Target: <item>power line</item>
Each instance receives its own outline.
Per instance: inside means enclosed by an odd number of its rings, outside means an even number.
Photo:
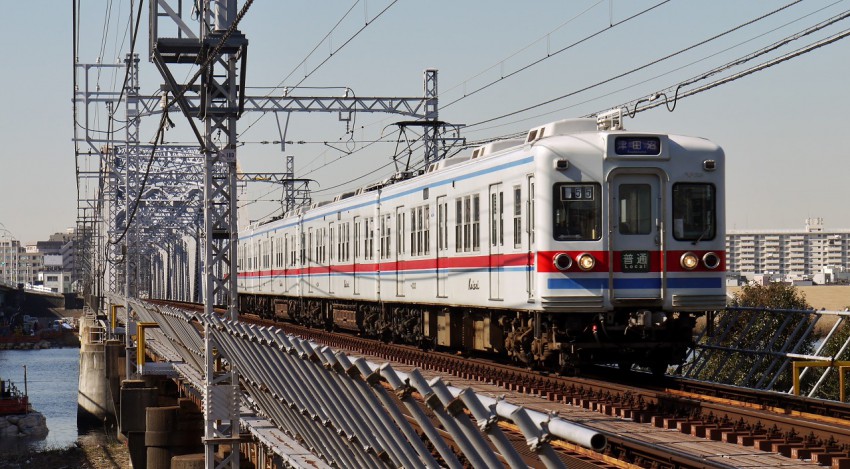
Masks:
[[[139,6],[136,18],[134,29],[132,33],[129,57],[125,69],[125,74],[120,94],[112,113],[110,115],[110,119],[114,115],[117,109],[124,97],[129,79],[130,70],[133,65],[133,60],[140,21],[144,3],[143,0],[139,0]]]
[[[348,44],[352,41],[369,26],[375,22],[379,18],[387,11],[398,2],[398,0],[394,0],[370,20],[366,20],[364,25],[338,47],[334,50],[320,63],[302,78],[298,82],[297,84],[290,88],[297,88],[308,78],[326,63]],[[240,137],[246,133],[249,130],[268,113],[264,112],[239,134]],[[285,81],[292,73],[283,80]],[[282,82],[277,86],[280,87]]]
[[[846,38],[850,35],[850,28],[830,37],[801,48],[777,58],[767,61],[743,71],[727,77],[719,79],[706,85],[688,91],[680,95],[677,93],[680,86],[676,86],[677,94],[673,100],[673,108],[675,108],[676,101],[711,89],[731,82],[752,74],[766,69],[813,51],[819,48],[833,43]],[[668,110],[672,110],[669,106],[669,100],[665,93],[658,93],[664,100],[653,100],[642,106],[638,106],[640,101],[636,102],[634,111],[630,113],[631,115],[664,105],[668,106]],[[629,104],[625,104],[618,107],[625,107]]]
[[[453,86],[446,89],[445,92],[449,92],[463,85],[467,82],[478,77],[502,64],[506,61],[525,51],[542,40],[547,39],[554,33],[590,11],[605,0],[598,0],[598,1],[580,13],[570,18],[542,36],[504,58],[500,60],[495,64],[485,69]]]
[[[537,60],[530,63],[479,88],[447,104],[440,107],[440,109],[444,109],[493,85],[530,68],[554,56],[583,43],[635,18],[639,17],[667,3],[672,0],[665,0],[629,17],[587,36]],[[803,0],[796,0],[798,2]]]
[[[634,73],[698,47],[715,40],[786,9],[802,1],[803,0],[796,0],[768,13],[727,30],[721,33],[653,61],[617,75],[565,94],[533,105],[495,117],[474,123],[467,126],[469,128],[515,115],[524,112],[570,97],[611,82]]]
[[[472,130],[467,133],[474,133],[481,132],[539,118],[549,115],[562,112],[621,92],[649,82],[683,69],[733,49],[804,19],[839,3],[841,0],[832,3],[801,17],[792,20],[747,40],[702,58],[660,74],[600,95],[556,109],[504,123]],[[784,45],[792,40],[809,34],[834,23],[839,20],[844,19],[845,14],[839,14],[826,21],[778,41],[763,49],[711,70],[729,69],[734,64],[739,65],[775,49],[777,45]],[[504,138],[511,138],[523,135],[525,130],[516,134],[506,135],[494,138],[488,141]],[[711,71],[702,73],[691,79],[697,79],[716,72]],[[629,103],[636,103],[636,99]],[[593,112],[590,116],[597,114]]]
[[[278,84],[276,88],[281,87],[285,81],[289,79],[294,74],[330,36],[353,10],[360,1],[361,0],[356,0],[346,12],[331,29],[311,50],[304,58],[304,59],[295,66]]]

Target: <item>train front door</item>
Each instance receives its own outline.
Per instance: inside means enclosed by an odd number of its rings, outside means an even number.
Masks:
[[[610,217],[610,243],[609,254],[611,270],[611,301],[616,305],[628,305],[631,300],[645,305],[646,301],[656,300],[660,303],[663,297],[663,244],[664,196],[661,183],[663,175],[651,169],[643,170],[635,168],[612,173],[609,177]]]

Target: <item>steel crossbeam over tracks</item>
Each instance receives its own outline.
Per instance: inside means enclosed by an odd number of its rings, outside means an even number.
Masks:
[[[475,467],[527,467],[529,463],[516,452],[500,429],[498,422],[510,422],[519,428],[533,453],[545,467],[565,467],[550,445],[549,440],[562,440],[596,450],[605,447],[605,437],[589,428],[476,393],[469,388],[459,389],[446,385],[440,377],[427,381],[417,369],[409,373],[398,372],[388,364],[376,364],[284,333],[276,328],[253,325],[210,314],[156,305],[130,298],[129,303],[141,323],[157,323],[159,327],[146,332],[145,346],[166,362],[143,364],[141,374],[177,374],[200,392],[204,391],[203,380],[205,331],[211,334],[221,360],[240,370],[239,383],[223,398],[210,400],[213,414],[223,414],[240,408],[240,425],[261,441],[285,442],[296,447],[285,452],[278,449],[277,457],[295,467],[305,467],[303,458],[311,453],[320,456],[329,467],[463,467],[457,454],[451,450],[431,419],[433,415],[460,450],[460,454]],[[426,447],[429,442],[439,456],[439,463]],[[298,450],[295,440],[304,442],[305,448]],[[124,299],[115,297],[112,301],[119,303]]]

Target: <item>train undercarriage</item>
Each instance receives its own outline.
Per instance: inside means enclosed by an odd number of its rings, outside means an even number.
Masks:
[[[662,374],[668,366],[682,363],[691,344],[696,314],[627,309],[601,313],[544,313],[411,304],[359,302],[324,299],[240,294],[241,311],[270,320],[288,321],[311,327],[352,332],[390,342],[470,353],[498,354],[522,365],[561,372],[569,372],[589,364],[616,364],[622,369],[629,369],[634,365],[648,368],[657,374]]]

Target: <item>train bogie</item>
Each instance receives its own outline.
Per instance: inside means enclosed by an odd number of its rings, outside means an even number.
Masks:
[[[566,366],[583,362],[636,363],[648,366],[680,362],[690,342],[696,314],[725,305],[723,217],[724,192],[723,151],[706,140],[660,134],[631,133],[614,129],[599,131],[593,120],[573,120],[549,124],[530,131],[525,139],[488,144],[468,154],[433,163],[422,175],[406,174],[314,207],[301,209],[273,223],[257,226],[240,237],[239,289],[243,305],[251,312],[418,345],[504,354],[519,362]]]

